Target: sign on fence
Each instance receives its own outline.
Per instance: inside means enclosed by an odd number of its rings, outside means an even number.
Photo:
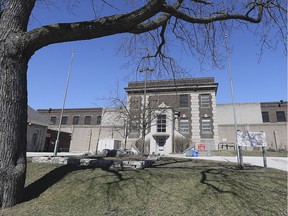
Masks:
[[[244,168],[243,161],[242,147],[244,146],[247,147],[262,147],[263,159],[264,167],[267,167],[266,152],[265,145],[266,147],[266,134],[263,132],[259,132],[241,131],[237,131],[237,141],[239,148],[239,152],[240,162],[241,168]]]
[[[238,146],[255,147],[265,147],[266,145],[266,136],[265,132],[258,132],[242,131],[238,131],[237,134],[237,140]]]

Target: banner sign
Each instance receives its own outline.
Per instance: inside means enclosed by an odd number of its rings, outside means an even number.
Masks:
[[[266,146],[266,136],[265,132],[258,132],[242,131],[238,131],[237,134],[237,140],[238,146],[255,147],[262,147]]]

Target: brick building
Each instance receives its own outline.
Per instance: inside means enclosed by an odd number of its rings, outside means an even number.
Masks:
[[[215,149],[218,142],[218,131],[216,113],[216,95],[218,84],[214,82],[214,78],[191,78],[189,79],[166,80],[139,82],[130,82],[125,90],[128,96],[127,106],[130,114],[130,131],[127,142],[131,145],[135,144],[138,149],[143,145],[143,141],[145,138],[145,153],[167,154],[175,152],[182,147],[178,145],[193,146],[197,146],[204,143],[209,149]]]

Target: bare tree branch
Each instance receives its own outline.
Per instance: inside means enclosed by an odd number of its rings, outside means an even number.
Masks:
[[[249,17],[251,16],[236,13],[234,14],[224,13],[220,15],[216,16],[206,17],[195,17],[184,13],[174,7],[167,4],[164,4],[162,11],[171,15],[179,19],[186,21],[190,23],[194,23],[205,24],[217,21],[231,20],[234,19],[247,21],[253,23],[258,23],[261,21],[263,13],[263,4],[257,5],[258,10],[258,14],[257,18]]]

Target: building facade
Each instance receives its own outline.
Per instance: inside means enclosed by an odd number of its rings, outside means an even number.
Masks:
[[[60,126],[59,151],[82,152],[90,152],[95,153],[99,143],[100,139],[112,139],[119,140],[125,145],[124,123],[124,119],[120,115],[122,114],[116,109],[92,108],[79,108],[75,109],[63,109],[63,115],[62,120]],[[61,114],[61,109],[40,109],[37,111],[46,118],[52,122],[49,126],[50,133],[48,139],[47,148],[50,152],[54,147],[55,143],[59,126]]]
[[[45,141],[47,134],[47,130],[50,123],[50,122],[35,110],[28,106],[27,112],[28,116],[27,123],[27,151],[32,152],[41,152],[45,150]]]
[[[243,131],[245,130],[249,131],[258,132],[262,131],[266,133],[267,148],[276,149],[287,149],[287,102],[280,101],[278,102],[248,103],[234,104],[236,116],[237,130]],[[218,121],[218,125],[219,137],[220,143],[236,143],[235,129],[234,125],[233,108],[233,104],[217,104]]]
[[[36,142],[40,136],[31,131],[28,135],[28,149],[53,151],[57,133],[60,124],[60,151],[81,152],[90,152],[95,153],[99,148],[100,140],[105,140],[110,143],[121,143],[121,149],[129,149],[137,153],[166,155],[172,153],[181,153],[190,147],[198,149],[212,150],[221,149],[220,144],[231,143],[231,147],[235,148],[236,138],[233,109],[232,104],[216,104],[216,96],[218,85],[213,78],[198,78],[133,82],[129,82],[125,90],[127,94],[127,100],[126,107],[112,109],[92,108],[64,109],[62,120],[60,121],[61,109],[42,109],[37,111],[46,118],[46,124],[50,122],[46,144],[43,149],[43,144],[36,148]],[[280,102],[246,103],[234,104],[236,118],[237,130],[258,132],[262,131],[266,133],[267,148],[278,149],[287,149],[287,102],[279,101]],[[37,127],[42,126],[38,123]]]
[[[176,152],[179,147],[176,143],[180,143],[185,144],[185,147],[194,146],[196,147],[200,144],[205,144],[206,148],[215,149],[218,142],[218,130],[216,112],[216,95],[218,84],[214,82],[214,78],[192,78],[190,79],[164,80],[156,81],[130,82],[125,90],[128,96],[127,107],[129,111],[130,130],[129,131],[128,142],[131,146],[135,145],[140,150],[146,153],[165,154]]]

